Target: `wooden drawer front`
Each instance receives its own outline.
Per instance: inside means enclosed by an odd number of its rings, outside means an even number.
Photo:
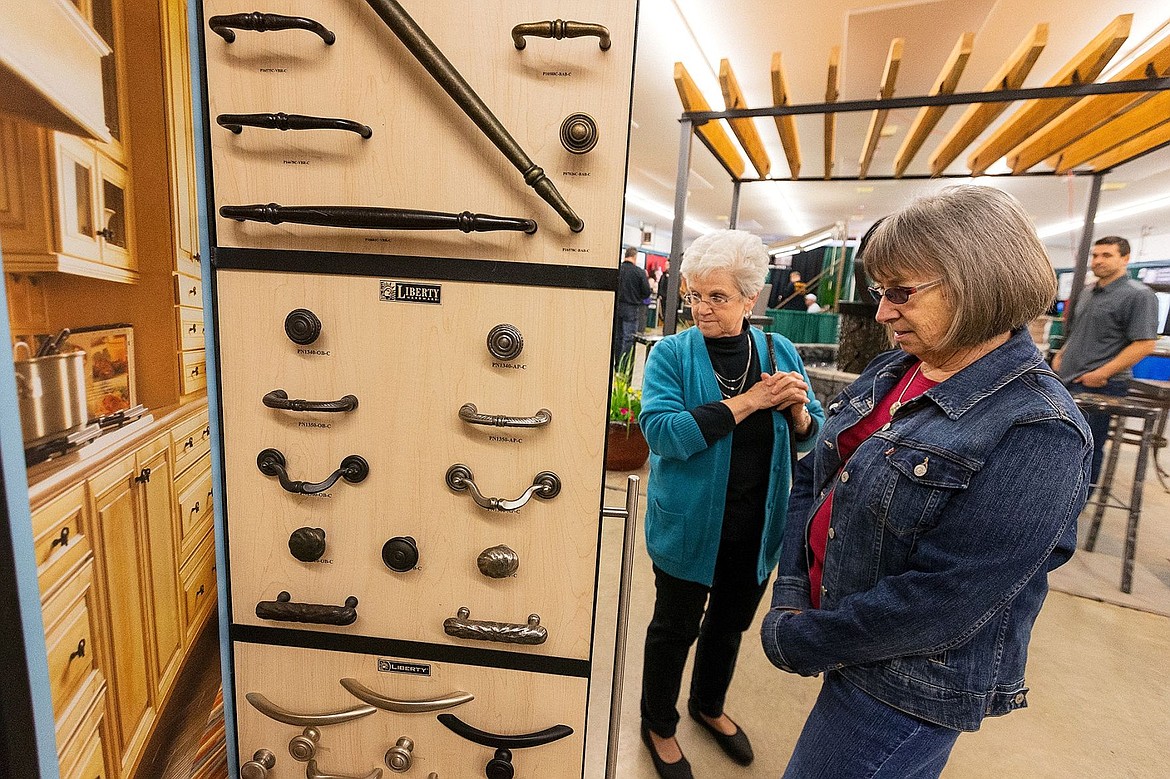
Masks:
[[[107,776],[104,761],[104,741],[102,737],[105,703],[105,695],[104,688],[100,688],[97,695],[91,697],[82,703],[83,710],[78,712],[78,717],[70,731],[66,733],[58,729],[59,761],[60,772],[63,779],[93,779]]]
[[[609,376],[607,360],[612,319],[613,293],[442,281],[440,305],[380,301],[380,278],[220,271],[217,280],[223,337],[221,345],[227,500],[235,618],[241,623],[274,625],[255,616],[256,605],[288,590],[294,602],[341,604],[351,595],[359,598],[358,622],[345,628],[310,625],[297,627],[582,659],[589,657]],[[443,624],[464,606],[474,619],[524,624],[529,614],[539,614],[549,638],[541,645],[490,643],[447,636]],[[361,455],[369,464],[369,476],[358,485],[339,480],[321,496],[292,495],[257,468],[257,454],[270,446],[284,454],[289,479],[318,482],[330,475],[349,454]],[[483,495],[515,500],[543,470],[557,474],[562,487],[552,500],[533,498],[515,512],[488,511],[446,485],[445,474],[454,463],[466,464]],[[352,393],[360,400],[355,411],[344,413],[301,413],[265,408],[260,398],[279,387],[292,399],[336,399]],[[551,410],[552,423],[538,428],[500,428],[468,424],[457,413],[468,402],[487,415],[531,416],[541,409]],[[284,335],[283,323],[290,310],[311,309],[323,323],[320,337],[309,347],[299,348]],[[288,552],[289,535],[302,526],[326,530],[326,550],[319,562],[301,563]],[[418,568],[397,574],[382,563],[382,545],[396,536],[413,536],[420,552]],[[514,549],[520,560],[517,574],[492,580],[478,572],[477,557],[498,544]],[[508,363],[487,352],[487,334],[499,323],[514,324],[524,339],[522,354]],[[411,603],[412,619],[402,619],[403,603]],[[418,349],[420,341],[442,347]]]
[[[216,599],[216,564],[213,534],[209,533],[201,543],[192,560],[184,566],[182,574],[184,585],[184,625],[189,637],[201,624],[201,617],[212,607]]]
[[[206,387],[206,358],[205,351],[201,349],[182,353],[181,358],[182,390],[184,394],[191,394],[201,390]]]
[[[202,279],[180,273],[175,275],[176,285],[176,304],[187,307],[202,309],[203,302]]]
[[[89,604],[93,569],[87,565],[63,587],[45,606],[47,657],[55,718],[59,718],[74,700],[83,683],[97,667],[97,648],[94,641]]]
[[[180,517],[181,559],[186,562],[204,536],[213,512],[210,458],[204,457],[197,466],[188,470],[176,485]]]
[[[81,759],[72,773],[62,775],[68,779],[106,779],[107,775],[104,761],[103,744],[99,728],[94,730],[90,737],[81,748]]]
[[[172,435],[174,454],[175,474],[178,475],[209,451],[210,445],[210,431],[207,411],[205,409],[181,423],[174,428]]]
[[[86,535],[86,510],[84,484],[80,483],[33,513],[34,548],[38,569],[40,590],[43,596],[52,590],[61,580],[64,575],[75,567],[92,546]]]
[[[181,351],[187,351],[205,348],[205,327],[202,309],[195,309],[184,307],[177,307],[180,347]]]

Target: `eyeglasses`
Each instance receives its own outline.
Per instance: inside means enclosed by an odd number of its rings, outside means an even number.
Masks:
[[[732,297],[719,293],[712,294],[710,297],[704,297],[697,293],[689,293],[682,296],[682,301],[693,308],[700,304],[706,304],[713,308],[720,308],[726,306],[743,296]]]
[[[872,286],[867,288],[875,303],[880,303],[883,297],[891,303],[897,305],[907,304],[911,295],[942,283],[943,279],[940,279],[915,286],[900,286],[888,287]]]

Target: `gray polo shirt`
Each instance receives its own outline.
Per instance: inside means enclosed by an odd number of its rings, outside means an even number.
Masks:
[[[1157,339],[1158,302],[1155,293],[1142,282],[1123,276],[1103,288],[1095,285],[1082,292],[1075,311],[1073,330],[1061,354],[1060,377],[1067,382],[1082,374],[1102,366],[1134,341]],[[1114,375],[1115,379],[1132,378],[1132,372],[1128,369]]]

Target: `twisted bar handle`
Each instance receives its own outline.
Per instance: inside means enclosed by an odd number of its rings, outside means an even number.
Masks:
[[[255,611],[257,617],[270,620],[341,626],[352,625],[357,619],[357,611],[358,599],[353,596],[348,597],[342,606],[323,604],[299,603],[291,602],[291,596],[286,590],[278,594],[276,601],[262,601],[257,604]]]
[[[243,205],[225,205],[220,208],[220,216],[240,221],[255,221],[273,224],[290,223],[357,229],[406,230],[458,230],[465,232],[517,231],[532,235],[537,229],[537,222],[529,219],[478,214],[467,211],[453,213],[408,209],[356,206],[286,206],[274,203]]]
[[[328,45],[332,45],[336,39],[335,34],[318,22],[310,18],[258,12],[213,16],[208,21],[210,29],[222,37],[228,43],[234,42],[236,37],[233,29],[261,32],[296,29],[306,30],[317,34]]]
[[[527,624],[510,623],[484,620],[471,620],[468,607],[460,607],[455,617],[447,618],[444,622],[444,630],[446,634],[456,638],[514,644],[531,645],[543,644],[547,639],[547,629],[540,625],[540,617],[536,614],[529,614]]]
[[[525,36],[556,39],[557,40],[587,36],[597,36],[600,50],[607,51],[611,48],[611,40],[607,28],[602,25],[557,19],[553,21],[543,21],[516,25],[512,30],[511,34],[516,50],[523,50],[526,46]]]
[[[282,389],[275,389],[264,395],[261,402],[266,406],[274,409],[298,412],[350,412],[357,408],[358,400],[356,396],[348,394],[334,401],[289,400],[287,392]]]
[[[551,420],[551,412],[547,409],[539,409],[534,416],[526,417],[519,417],[513,416],[480,414],[475,404],[466,403],[460,407],[458,414],[461,420],[470,424],[504,427],[541,427],[547,425]]]
[[[276,112],[278,113],[220,114],[216,119],[218,124],[234,133],[239,134],[244,126],[284,131],[297,130],[332,129],[354,132],[366,140],[372,136],[372,129],[368,126],[352,120],[336,118],[322,117]]]
[[[561,485],[559,477],[552,471],[543,471],[534,476],[532,484],[521,496],[512,500],[484,496],[474,482],[472,472],[468,466],[458,463],[452,465],[445,474],[445,480],[449,488],[456,492],[469,491],[475,503],[485,509],[499,511],[512,511],[521,508],[534,496],[543,500],[550,500],[560,493]]]
[[[464,722],[452,714],[441,714],[436,717],[440,723],[461,737],[474,743],[493,748],[516,749],[535,747],[551,743],[571,735],[575,731],[569,726],[560,724],[532,733],[511,735],[492,733],[478,729]]]
[[[334,485],[341,477],[350,483],[361,483],[369,474],[369,465],[360,455],[349,455],[343,459],[338,469],[323,481],[316,483],[289,479],[286,469],[286,463],[283,453],[273,447],[260,451],[257,460],[258,469],[266,476],[277,476],[282,488],[291,493],[312,495],[322,493]]]

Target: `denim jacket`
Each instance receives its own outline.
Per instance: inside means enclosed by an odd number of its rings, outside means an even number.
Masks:
[[[806,676],[833,669],[865,692],[895,708],[956,730],[977,730],[984,716],[1002,715],[1026,705],[1025,664],[1031,629],[1047,592],[1047,573],[1069,560],[1076,546],[1076,519],[1086,501],[1092,439],[1083,418],[1058,378],[1045,366],[1026,329],[1020,329],[1006,343],[899,409],[888,423],[860,445],[842,469],[837,447],[838,434],[859,422],[896,385],[915,358],[896,350],[879,355],[829,406],[816,449],[801,462],[791,496],[788,523],[771,607],[761,630],[765,653],[777,667]],[[807,546],[809,521],[832,488],[833,498],[820,608],[810,608]]]

